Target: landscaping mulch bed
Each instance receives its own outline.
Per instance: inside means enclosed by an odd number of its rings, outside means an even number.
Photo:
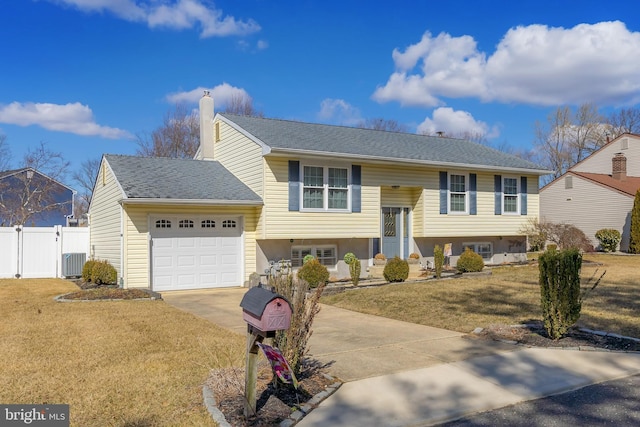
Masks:
[[[265,362],[260,364],[258,371],[257,386],[257,413],[247,419],[244,415],[244,386],[245,377],[244,368],[237,367],[213,370],[205,384],[213,391],[218,408],[222,413],[229,424],[234,427],[252,427],[275,426],[286,419],[302,405],[337,381],[323,374],[325,367],[313,361],[306,360],[301,373],[297,378],[299,383],[297,391],[290,385],[279,382],[274,386],[272,371],[269,365]]]
[[[479,338],[515,342],[527,346],[553,348],[577,348],[588,347],[605,350],[616,351],[640,351],[640,340],[635,340],[628,337],[623,337],[590,331],[586,331],[577,327],[572,327],[564,337],[558,340],[552,340],[548,335],[545,329],[542,321],[535,321],[522,325],[508,325],[496,324],[492,325],[473,335]]]
[[[81,290],[60,296],[64,300],[84,301],[99,300],[124,300],[143,299],[158,300],[162,299],[161,294],[145,289],[125,289],[121,288],[116,285],[99,285],[89,282],[78,280],[74,282]]]

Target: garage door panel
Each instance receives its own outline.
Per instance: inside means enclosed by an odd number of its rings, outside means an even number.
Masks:
[[[158,235],[152,237],[152,288],[159,291],[168,290],[194,289],[237,286],[242,284],[241,228],[216,228],[200,229],[196,227],[189,229],[155,230]],[[221,220],[216,224],[222,224]]]
[[[196,257],[193,255],[180,255],[176,257],[177,262],[177,266],[178,268],[185,267],[189,267],[194,268],[196,265]]]

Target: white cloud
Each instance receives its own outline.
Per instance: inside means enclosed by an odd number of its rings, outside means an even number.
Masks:
[[[427,32],[419,42],[406,48],[403,52],[395,49],[392,55],[396,68],[385,85],[377,88],[372,97],[379,102],[397,101],[404,105],[431,107],[444,104],[443,98],[475,98],[485,101],[513,102],[547,106],[591,102],[601,105],[617,105],[632,104],[640,101],[640,64],[636,59],[640,46],[640,33],[629,31],[621,21],[581,24],[569,29],[539,25],[521,26],[509,29],[492,54],[479,51],[475,40],[470,36],[454,37],[443,32],[436,37]]]
[[[0,122],[21,126],[36,125],[48,130],[66,132],[86,136],[98,136],[109,139],[130,138],[132,134],[121,129],[98,125],[95,121],[92,110],[87,106],[76,102],[62,105],[47,103],[24,103],[14,102],[4,106],[0,106]]]
[[[486,122],[475,120],[473,116],[468,112],[460,110],[454,110],[449,107],[441,107],[434,110],[431,118],[427,117],[417,128],[417,133],[429,135],[434,135],[438,132],[443,132],[447,135],[457,137],[475,137],[482,136],[490,139],[499,136],[499,130],[497,126],[490,127]]]
[[[337,123],[343,125],[356,125],[362,121],[362,118],[358,109],[342,99],[335,99],[327,98],[321,102],[320,111],[317,116],[321,120],[333,123]]]
[[[245,35],[259,31],[260,27],[254,20],[240,21],[229,15],[224,16],[222,11],[206,4],[204,0],[67,0],[48,0],[57,3],[72,6],[84,12],[109,12],[122,19],[133,22],[144,22],[151,28],[165,28],[180,30],[198,27],[202,38],[216,36]]]
[[[203,95],[205,91],[210,91],[215,103],[218,105],[223,105],[229,102],[234,97],[239,98],[252,99],[244,89],[232,86],[225,82],[213,88],[199,87],[189,91],[177,92],[166,95],[166,100],[171,103],[179,104],[180,103],[197,103]]]
[[[269,45],[267,41],[263,40],[258,40],[257,45],[257,47],[260,51],[261,50],[267,49]]]

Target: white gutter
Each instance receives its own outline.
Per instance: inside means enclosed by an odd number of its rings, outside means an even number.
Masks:
[[[261,206],[265,203],[262,201],[232,200],[217,199],[215,200],[209,199],[181,199],[159,198],[126,198],[119,201],[120,205],[193,205],[222,206]]]

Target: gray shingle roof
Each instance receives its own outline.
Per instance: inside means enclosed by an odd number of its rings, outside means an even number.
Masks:
[[[261,203],[262,199],[218,162],[197,160],[154,157],[141,157],[108,154],[104,156],[113,171],[125,193],[127,198],[140,199],[214,200]]]
[[[533,173],[544,173],[544,168],[526,160],[480,144],[460,139],[366,129],[244,116],[223,113],[218,115],[234,123],[264,143],[273,151],[296,151],[315,152],[321,155],[332,155],[407,162],[413,162],[436,165],[448,165],[503,169],[516,169],[529,170]]]

